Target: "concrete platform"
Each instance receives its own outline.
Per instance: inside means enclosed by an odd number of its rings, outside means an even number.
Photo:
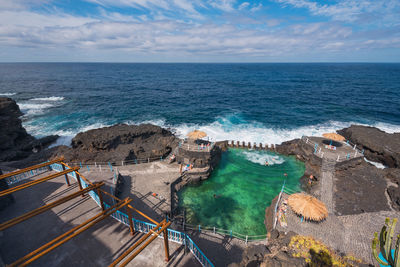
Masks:
[[[161,220],[165,218],[165,214],[171,212],[171,184],[181,176],[180,171],[180,165],[176,163],[169,164],[166,162],[149,162],[151,163],[146,163],[131,165],[119,166],[115,168],[123,177],[124,183],[122,192],[119,198],[131,197],[135,207],[157,220]],[[81,173],[90,180],[109,180],[113,175],[109,168],[103,166],[101,172],[99,167],[96,168],[92,167],[89,172],[85,167]],[[141,221],[144,218],[138,217]],[[153,193],[158,194],[153,197]]]
[[[336,147],[336,150],[328,149],[327,146],[326,142],[330,143],[328,142],[330,141],[325,138],[319,137],[310,136],[312,137],[306,136],[308,137],[304,137],[303,141],[304,141],[311,146],[314,147],[315,144],[319,145],[318,146],[316,155],[319,157],[325,158],[325,159],[337,161],[337,160],[339,156],[339,161],[341,161],[346,160],[348,155],[350,156],[349,159],[352,159],[357,157],[361,157],[363,156],[358,150],[351,146],[343,142],[336,142],[334,143],[339,143],[341,145]],[[308,141],[304,140],[308,139]]]
[[[9,264],[86,220],[102,211],[88,195],[85,197],[79,197],[5,230],[0,233],[0,254],[5,264]],[[32,263],[32,266],[107,266],[142,236],[142,234],[130,235],[128,227],[111,218],[107,218],[93,227],[67,242],[43,257]],[[70,187],[66,186],[64,176],[54,179],[27,189],[14,193],[15,203],[0,212],[0,219],[1,223],[77,191],[79,187],[75,181]],[[164,260],[163,239],[156,239],[152,244],[145,248],[128,266],[200,266],[191,253],[184,254],[183,246],[169,241],[171,258],[167,264]],[[46,175],[52,174],[49,171]]]

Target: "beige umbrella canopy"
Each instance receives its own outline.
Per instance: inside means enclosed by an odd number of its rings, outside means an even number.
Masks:
[[[192,139],[198,139],[206,137],[208,135],[205,132],[197,130],[195,130],[187,134],[188,137]]]
[[[344,141],[345,139],[346,138],[336,133],[324,133],[323,136],[324,137],[334,141]]]
[[[309,219],[315,221],[320,221],[324,219],[328,216],[328,211],[324,203],[312,196],[302,193],[297,193],[289,196],[288,200],[288,204],[296,214],[303,216],[305,219]]]

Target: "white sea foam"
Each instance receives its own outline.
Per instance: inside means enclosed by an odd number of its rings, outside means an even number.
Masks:
[[[0,93],[0,96],[12,96],[18,94],[16,93]]]
[[[54,104],[46,103],[31,103],[27,102],[29,103],[18,103],[18,105],[22,112],[26,114],[25,115],[29,116],[43,114],[46,109],[56,106]]]
[[[289,129],[267,127],[263,124],[258,122],[249,122],[239,118],[235,114],[230,116],[218,117],[214,122],[206,124],[187,124],[173,125],[169,124],[162,118],[152,120],[132,121],[124,121],[128,124],[134,124],[151,123],[166,128],[172,128],[180,138],[186,137],[187,133],[196,129],[204,131],[208,134],[207,138],[213,141],[231,140],[267,144],[279,144],[286,141],[301,137],[302,135],[311,136],[320,136],[324,133],[329,132],[334,132],[337,130],[348,127],[352,124],[361,124],[354,122],[329,121],[321,124],[305,126]],[[88,124],[72,130],[54,130],[54,125],[47,126],[42,124],[38,130],[35,125],[33,128],[27,122],[27,131],[36,136],[42,136],[52,134],[57,134],[64,137],[58,141],[63,144],[70,145],[70,141],[76,134],[80,132],[103,127],[112,125],[107,122],[100,122],[92,124]],[[396,132],[400,132],[400,125],[395,125],[384,123],[376,123],[370,125],[390,133]],[[47,108],[56,103],[33,104],[29,103],[22,107],[31,108],[31,112],[38,111],[38,107]],[[265,163],[264,158],[257,161]]]
[[[94,123],[96,124],[92,124],[84,126],[80,128],[75,131],[71,130],[61,130],[53,132],[52,134],[61,136],[56,140],[56,142],[50,146],[50,148],[55,146],[62,145],[71,146],[71,142],[75,135],[81,132],[89,131],[89,130],[101,128],[109,126],[111,125],[109,125],[101,123]],[[36,134],[42,136],[47,134],[35,127],[29,127],[28,125],[27,129],[30,133],[30,130],[36,130]]]
[[[380,169],[383,169],[388,168],[386,166],[381,163],[368,160],[364,157],[364,160],[369,163]]]
[[[42,97],[30,99],[33,101],[61,101],[65,99],[64,97],[50,96],[52,97]]]
[[[304,126],[291,129],[275,128],[267,127],[261,123],[257,122],[248,123],[248,122],[238,124],[232,123],[230,119],[226,117],[221,117],[212,123],[203,125],[189,124],[182,124],[175,127],[179,136],[184,137],[191,131],[198,129],[207,133],[210,140],[218,141],[225,140],[229,140],[261,143],[266,144],[281,144],[282,142],[298,138],[304,135],[309,136],[320,136],[324,133],[331,132],[347,127],[353,124],[359,124],[361,123],[351,122],[329,121],[325,123],[314,125]],[[396,132],[400,132],[400,125],[395,125],[383,123],[378,123],[370,125],[390,133]]]
[[[248,160],[254,163],[260,164],[261,165],[265,165],[266,162],[268,162],[268,165],[272,165],[279,164],[277,165],[284,163],[285,161],[282,157],[275,155],[271,155],[264,152],[256,151],[245,151],[241,153],[245,156],[245,158]]]

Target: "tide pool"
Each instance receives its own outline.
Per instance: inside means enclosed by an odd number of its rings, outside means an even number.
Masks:
[[[280,192],[283,183],[286,178],[286,186],[293,190],[299,190],[299,179],[304,174],[305,168],[304,163],[295,159],[295,157],[279,155],[271,152],[236,149],[231,149],[223,153],[220,164],[213,172],[209,179],[196,186],[188,186],[179,192],[180,208],[186,210],[186,220],[187,224],[221,228],[245,235],[262,235],[266,233],[264,224],[265,208],[270,205],[273,198]],[[264,163],[268,161],[268,167]]]

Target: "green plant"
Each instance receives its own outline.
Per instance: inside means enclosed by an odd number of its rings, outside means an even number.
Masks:
[[[397,222],[397,218],[394,218],[392,222],[390,218],[386,218],[384,227],[383,226],[378,239],[378,234],[376,231],[374,234],[374,238],[372,241],[372,252],[374,257],[378,263],[385,266],[400,267],[400,255],[399,251],[400,241],[400,235],[397,235],[397,240],[395,246],[395,251],[392,256],[392,242],[396,224]],[[378,244],[379,245],[382,256],[386,261],[386,263],[379,258],[377,248]]]

